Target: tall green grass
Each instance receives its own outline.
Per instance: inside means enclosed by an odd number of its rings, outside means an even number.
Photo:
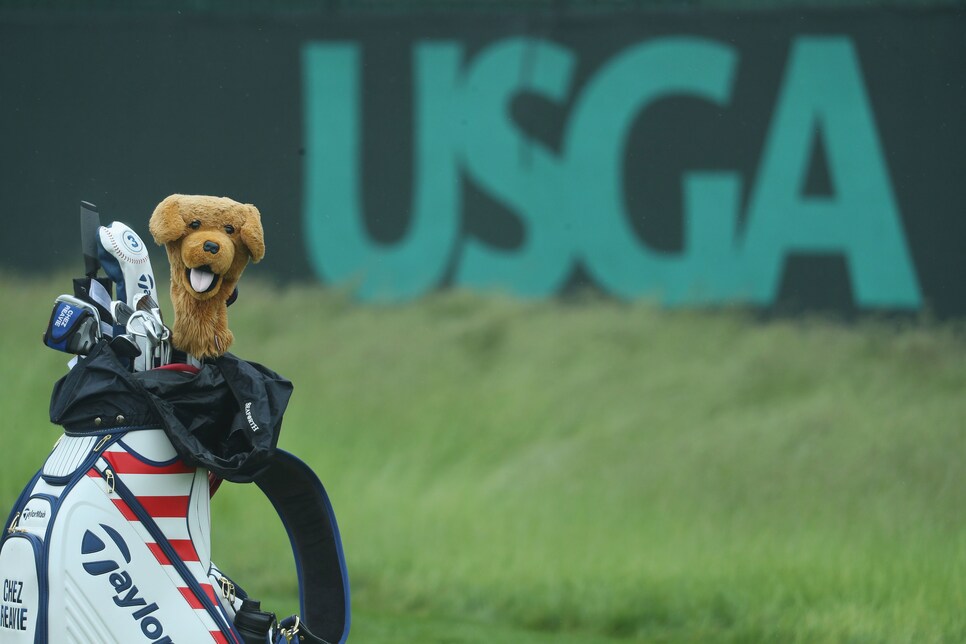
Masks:
[[[493,296],[447,293],[395,307],[360,307],[338,292],[312,287],[277,289],[249,282],[229,316],[236,338],[234,353],[269,366],[293,380],[296,387],[280,443],[313,466],[327,486],[342,528],[357,612],[354,641],[535,641],[935,642],[966,641],[966,337],[955,324],[875,321],[844,325],[818,319],[762,321],[742,312],[673,312],[588,298],[566,302],[524,302]],[[0,398],[8,460],[0,472],[0,505],[9,506],[58,434],[45,417],[50,384],[63,373],[65,358],[39,344],[53,298],[69,282],[28,282],[0,277],[8,312],[0,327]],[[250,591],[294,611],[293,569],[284,534],[255,489],[225,485],[212,502],[216,561]]]

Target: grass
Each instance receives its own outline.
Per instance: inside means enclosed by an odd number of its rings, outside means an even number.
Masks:
[[[296,382],[280,444],[310,463],[327,486],[340,522],[353,586],[353,642],[966,642],[966,333],[955,323],[868,321],[848,326],[820,319],[761,321],[739,311],[673,312],[588,298],[565,302],[521,302],[496,296],[444,293],[401,307],[361,307],[338,292],[308,286],[274,290],[266,284],[248,283],[230,315],[238,355],[266,364]],[[42,348],[39,339],[54,297],[69,281],[30,281],[0,276],[0,290],[11,312],[0,332],[0,408],[5,413],[5,445],[16,456],[0,470],[0,505],[9,506],[58,434],[46,418],[50,384],[64,372],[65,356]],[[291,613],[296,605],[291,560],[284,534],[254,488],[225,485],[212,502],[215,561],[271,608]]]

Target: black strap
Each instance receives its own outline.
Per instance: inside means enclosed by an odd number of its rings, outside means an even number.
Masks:
[[[331,644],[309,631],[305,623],[301,621],[298,616],[291,616],[278,623],[279,631],[275,641],[280,642],[284,636],[286,641],[297,642],[300,644]]]
[[[341,540],[333,511],[325,490],[315,473],[304,463],[288,452],[277,450],[269,465],[253,480],[272,503],[287,530],[294,553],[299,582],[301,619],[316,637],[334,644],[346,642],[350,624],[350,603],[349,586]]]

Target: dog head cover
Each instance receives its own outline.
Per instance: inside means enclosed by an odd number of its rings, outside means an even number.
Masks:
[[[225,197],[174,194],[164,199],[156,208],[150,219],[149,229],[156,243],[165,245],[171,268],[171,294],[175,315],[173,342],[175,347],[199,359],[219,356],[225,353],[233,342],[233,335],[227,325],[227,306],[235,291],[237,283],[250,259],[255,262],[261,261],[265,251],[264,236],[259,212],[253,205],[240,203]]]

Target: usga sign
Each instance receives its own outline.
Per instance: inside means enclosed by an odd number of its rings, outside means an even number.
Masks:
[[[455,286],[505,289],[527,297],[557,293],[578,260],[602,288],[621,297],[657,296],[668,305],[710,304],[740,301],[764,305],[774,302],[787,258],[794,253],[832,254],[844,257],[857,306],[918,309],[921,297],[856,50],[848,37],[810,36],[793,39],[746,205],[741,206],[744,176],[736,170],[686,171],[679,177],[684,213],[684,250],[674,253],[652,249],[633,230],[626,211],[622,174],[630,128],[648,107],[665,98],[685,97],[727,107],[741,60],[736,49],[724,41],[695,37],[658,37],[624,48],[598,68],[581,88],[569,112],[559,153],[528,139],[511,118],[510,103],[523,92],[559,104],[572,92],[577,58],[572,49],[547,39],[511,38],[491,43],[467,61],[463,45],[452,41],[418,41],[413,47],[413,196],[406,233],[397,243],[383,244],[371,239],[364,224],[361,169],[362,58],[359,44],[343,41],[310,42],[302,49],[306,155],[304,223],[310,262],[324,281],[355,283],[362,298],[402,300],[421,295],[450,277]],[[493,248],[476,239],[461,240],[461,175],[506,207],[521,220],[525,240],[515,251]],[[833,194],[808,196],[802,191],[815,137],[822,138]],[[518,152],[524,144],[533,148],[524,160]]]

